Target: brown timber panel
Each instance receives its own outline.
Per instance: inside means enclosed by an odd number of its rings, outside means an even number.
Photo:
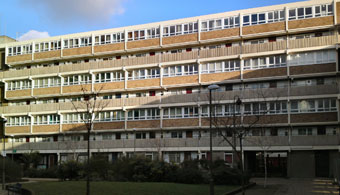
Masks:
[[[65,131],[78,131],[87,130],[86,126],[84,125],[86,124],[64,124],[62,125],[62,129],[63,133]]]
[[[324,64],[310,65],[292,66],[289,67],[290,71],[289,69],[291,75],[308,74],[314,73],[331,72],[335,72],[336,70],[336,65],[333,63],[329,64]]]
[[[244,119],[244,123],[247,124],[261,124],[284,123],[288,123],[288,115],[260,115],[258,116],[245,116]]]
[[[218,82],[226,80],[240,79],[240,71],[235,71],[231,72],[227,72],[211,74],[202,74],[201,77],[201,82]]]
[[[336,14],[337,24],[339,24],[340,22],[340,2],[337,2],[336,5],[336,10],[337,16]]]
[[[253,34],[262,33],[278,31],[285,30],[285,22],[279,22],[275,23],[271,23],[258,25],[250,26],[243,27],[242,31],[243,35]]]
[[[67,56],[80,55],[91,54],[92,52],[92,47],[90,46],[86,47],[74,48],[67,49],[64,49],[63,52],[63,56]]]
[[[144,121],[128,121],[127,123],[127,127],[128,129],[137,128],[159,128],[160,126],[160,120],[146,120]]]
[[[199,120],[195,118],[188,118],[186,119],[167,119],[163,120],[163,127],[184,127],[195,126],[199,126]]]
[[[127,43],[127,49],[141,48],[146,47],[159,46],[160,44],[160,39],[158,38],[154,38],[156,39],[148,39],[144,40],[132,41]]]
[[[127,82],[127,87],[130,88],[134,88],[151,87],[160,86],[160,80],[159,78],[155,78],[155,79],[136,80],[131,80]]]
[[[61,57],[61,50],[58,50],[54,51],[50,51],[44,52],[34,53],[34,59],[36,60],[43,59],[54,58]]]
[[[183,84],[198,83],[198,75],[190,75],[188,76],[171,77],[169,77],[163,78],[163,85],[176,85]]]
[[[124,47],[125,43],[114,43],[114,44],[98,45],[94,46],[94,52],[97,53],[102,52],[106,52],[115,51],[124,50]]]
[[[201,32],[201,40],[214,39],[228,37],[239,36],[240,34],[240,28],[232,28],[230,29],[226,29],[213,31],[207,32]]]
[[[31,89],[25,89],[23,90],[7,91],[6,93],[6,97],[9,98],[14,97],[18,97],[31,96]]]
[[[90,92],[91,90],[91,84],[86,84],[88,85],[79,85],[67,86],[63,86],[63,93],[73,93],[86,92]]]
[[[61,125],[34,125],[33,128],[33,133],[44,133],[59,132],[60,126]]]
[[[265,69],[249,70],[245,70],[243,73],[243,78],[246,79],[251,78],[268,77],[279,76],[283,76],[287,74],[287,72],[286,67],[282,67],[280,68],[269,68]]]
[[[311,18],[307,19],[299,20],[288,21],[288,25],[289,29],[293,29],[304,28],[320,26],[331,25],[333,25],[334,21],[334,17],[332,16],[327,16],[325,17]]]
[[[326,113],[313,113],[295,114],[291,114],[291,123],[301,123],[318,122],[329,122],[333,121],[336,122],[337,120],[337,113],[335,112],[328,112]]]
[[[126,82],[122,81],[120,82],[115,82],[105,83],[95,84],[94,88],[96,92],[97,91],[113,90],[121,89],[124,89],[124,83]]]
[[[177,36],[163,37],[162,41],[163,45],[172,44],[180,43],[191,42],[198,41],[198,37],[197,33],[192,33],[194,34],[181,35]]]
[[[32,60],[32,54],[23,54],[25,55],[10,56],[7,57],[7,63],[12,63],[24,61],[28,61]]]
[[[125,125],[124,123],[125,123],[124,121],[121,121],[117,122],[107,122],[95,123],[94,126],[94,130],[107,130],[120,129],[124,129]]]
[[[17,134],[26,133],[30,133],[30,126],[10,126],[12,127],[7,127],[5,128],[6,132],[6,134]]]
[[[36,95],[43,95],[56,94],[60,94],[60,87],[51,87],[49,88],[34,88],[33,90],[33,94]]]

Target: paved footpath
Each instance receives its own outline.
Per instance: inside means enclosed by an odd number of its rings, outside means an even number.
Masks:
[[[335,194],[339,194],[338,187],[332,184],[332,180],[328,179],[318,178],[291,178],[287,179],[283,178],[268,178],[267,185],[266,189],[263,187],[264,179],[262,178],[255,178],[251,180],[257,183],[256,187],[251,188],[246,191],[246,195],[318,195]]]

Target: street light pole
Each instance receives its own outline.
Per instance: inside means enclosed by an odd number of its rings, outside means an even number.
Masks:
[[[213,158],[212,141],[212,90],[218,89],[220,87],[217,85],[210,85],[208,86],[209,92],[209,110],[210,128],[210,141],[209,139],[210,145],[210,155],[209,162],[210,180],[210,195],[214,195],[214,186],[213,173],[212,169],[213,165]]]
[[[2,166],[2,190],[5,190],[5,125],[7,121],[7,119],[6,118],[2,118],[2,125],[3,125],[2,129],[3,147],[3,151]]]
[[[12,143],[12,157],[11,155],[12,159],[12,163],[13,161],[14,157],[13,159],[14,155],[14,148],[13,143],[14,139],[14,135],[11,135]]]

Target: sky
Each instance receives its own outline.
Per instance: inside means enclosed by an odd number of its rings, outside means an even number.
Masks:
[[[0,0],[0,35],[5,35],[20,40],[27,40],[37,38],[42,38],[67,34],[106,29],[162,21],[217,13],[258,7],[295,2],[299,0],[200,0]]]

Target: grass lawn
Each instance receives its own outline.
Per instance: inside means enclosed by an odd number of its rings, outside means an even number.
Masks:
[[[91,194],[96,195],[163,195],[205,195],[209,194],[209,185],[194,185],[186,184],[164,183],[146,183],[124,182],[91,182]],[[65,182],[43,182],[29,183],[23,184],[23,187],[34,191],[35,195],[81,195],[85,194],[86,185],[86,181],[67,181]],[[221,195],[238,186],[215,186],[215,195]]]

